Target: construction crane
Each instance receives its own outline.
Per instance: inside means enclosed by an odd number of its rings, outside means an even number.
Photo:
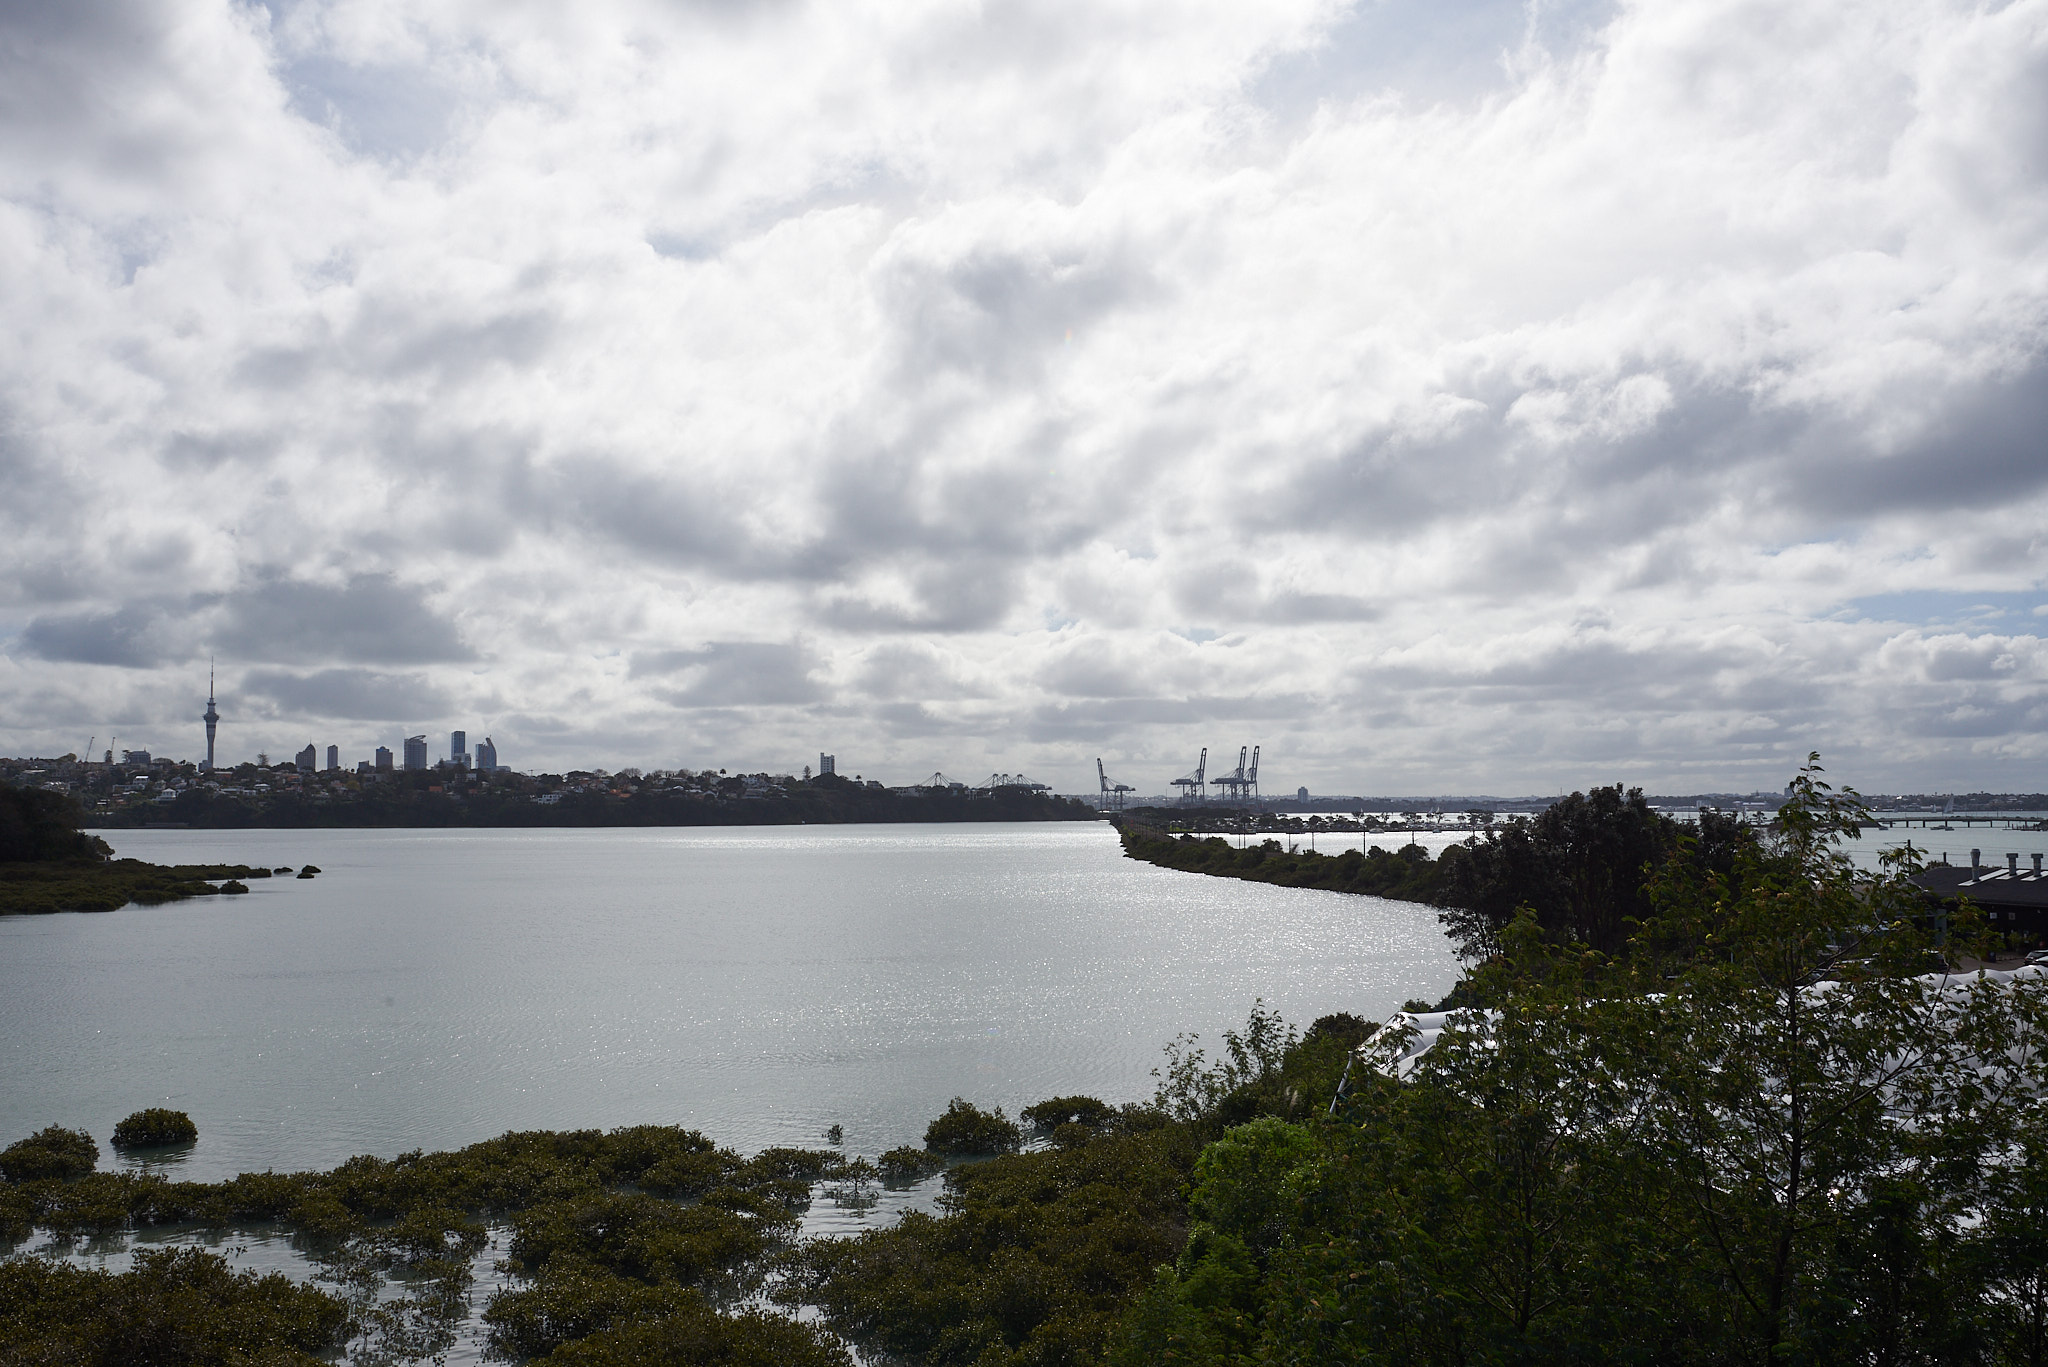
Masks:
[[[1206,747],[1202,748],[1197,769],[1192,773],[1171,781],[1171,785],[1181,789],[1180,799],[1183,804],[1206,798]]]
[[[96,740],[96,735],[89,739],[82,756],[82,761],[89,765],[92,761],[92,755],[93,745]]]
[[[1211,781],[1215,786],[1225,789],[1232,799],[1240,799],[1245,795],[1247,782],[1247,759],[1250,748],[1241,746],[1237,764],[1234,770],[1227,774],[1219,776]]]
[[[1097,760],[1101,796],[1105,804],[1115,810],[1122,810],[1125,802],[1124,795],[1135,790],[1131,785],[1112,783],[1107,776],[1102,761],[1099,756]]]

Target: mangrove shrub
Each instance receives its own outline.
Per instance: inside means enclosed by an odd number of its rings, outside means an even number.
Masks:
[[[196,1142],[198,1132],[195,1123],[183,1112],[162,1108],[148,1108],[132,1114],[117,1124],[112,1136],[113,1146],[118,1149],[128,1149],[172,1146]]]
[[[94,1171],[99,1155],[98,1146],[87,1132],[52,1125],[0,1151],[0,1177],[14,1183],[82,1178]]]
[[[1005,1117],[1000,1106],[988,1113],[960,1097],[951,1101],[945,1114],[931,1122],[925,1134],[925,1145],[932,1150],[948,1153],[985,1155],[1011,1152],[1022,1143],[1022,1129]]]

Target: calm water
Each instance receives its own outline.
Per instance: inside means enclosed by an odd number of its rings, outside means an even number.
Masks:
[[[1083,1091],[1117,1101],[1149,1096],[1162,1045],[1182,1029],[1213,1039],[1262,997],[1299,1025],[1333,1010],[1383,1018],[1408,998],[1441,996],[1456,967],[1429,908],[1173,873],[1122,858],[1112,830],[1094,824],[615,831],[116,832],[117,852],[157,861],[319,864],[319,879],[258,882],[252,895],[114,912],[0,919],[0,1143],[54,1122],[90,1130],[104,1145],[116,1119],[149,1104],[189,1111],[203,1134],[177,1175],[209,1180],[252,1169],[328,1168],[353,1154],[454,1147],[512,1129],[683,1123],[745,1153],[773,1144],[819,1146],[830,1123],[844,1126],[846,1152],[871,1154],[912,1141],[955,1094],[1010,1110],[1054,1094]]]

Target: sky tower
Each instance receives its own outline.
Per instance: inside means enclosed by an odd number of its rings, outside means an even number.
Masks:
[[[209,665],[209,696],[206,710],[203,716],[206,735],[206,755],[204,770],[209,772],[214,769],[216,727],[219,715],[215,707],[213,666],[210,658]]]

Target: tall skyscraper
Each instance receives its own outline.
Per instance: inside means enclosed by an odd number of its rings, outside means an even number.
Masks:
[[[317,762],[315,745],[309,742],[307,746],[295,756],[295,767],[303,773],[310,773],[314,771]]]
[[[477,747],[475,754],[475,763],[478,770],[486,772],[495,772],[498,767],[497,754],[493,740],[488,735]]]
[[[374,767],[376,771],[389,772],[393,767],[393,752],[387,747],[379,745],[375,750]]]
[[[331,772],[340,770],[338,746],[330,744],[327,748],[326,755],[326,769]]]
[[[404,741],[404,769],[411,771],[428,769],[426,736],[422,734],[417,736],[407,737]]]
[[[459,768],[467,767],[468,759],[466,748],[466,732],[461,729],[451,732],[450,763]]]
[[[215,739],[218,714],[216,708],[213,668],[210,660],[209,669],[209,696],[206,710],[203,716],[206,739],[206,755],[204,770],[210,772],[215,768]]]

